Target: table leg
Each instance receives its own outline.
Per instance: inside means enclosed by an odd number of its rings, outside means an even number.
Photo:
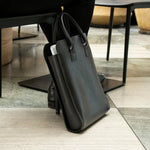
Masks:
[[[20,38],[20,36],[21,26],[18,26],[18,38]]]
[[[1,67],[2,63],[2,56],[1,55],[2,51],[1,48],[2,50],[2,45],[1,32],[1,27],[0,29],[0,97],[2,97],[2,65]]]
[[[38,33],[40,30],[40,26],[41,25],[37,24],[37,29]]]
[[[113,24],[114,10],[114,7],[111,7],[110,17],[109,28],[108,42],[107,49],[107,55],[106,59],[108,62],[109,58],[110,49],[111,39],[112,32]]]
[[[126,82],[127,67],[128,55],[129,40],[130,30],[131,16],[131,7],[129,7],[131,6],[127,7],[127,11],[126,22],[125,37],[125,41],[124,54],[123,70],[123,84],[127,83]]]

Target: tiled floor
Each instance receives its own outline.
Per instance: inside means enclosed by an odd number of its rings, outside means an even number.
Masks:
[[[1,119],[0,126],[0,149],[7,150],[9,149],[14,150],[38,150],[46,150],[50,149],[57,150],[89,150],[124,150],[128,149],[143,150],[145,149],[143,147],[120,114],[116,108],[112,108],[109,112],[106,117],[102,118],[100,121],[95,124],[90,128],[81,134],[76,134],[68,132],[65,127],[62,116],[56,116],[53,110],[51,110],[44,108],[35,109],[35,108],[26,109],[2,108],[0,111],[1,114],[0,119]]]
[[[110,98],[111,108],[106,117],[105,117],[82,134],[73,134],[66,131],[62,117],[56,116],[55,111],[47,108],[47,93],[37,91],[18,86],[17,82],[26,79],[43,75],[49,73],[45,62],[43,58],[43,46],[47,42],[41,30],[38,37],[30,39],[14,41],[13,50],[13,59],[12,63],[3,67],[3,96],[0,100],[0,149],[7,150],[40,150],[57,149],[70,150],[74,149],[113,150],[141,150],[145,149],[150,150],[150,96],[149,91],[150,87],[149,82],[150,84],[150,40],[149,35],[143,35],[138,33],[138,28],[134,25],[131,29],[129,52],[128,74],[126,86],[120,88],[110,92],[107,94]],[[122,75],[122,62],[123,54],[124,32],[124,28],[119,28],[113,29],[112,43],[111,47],[110,62],[105,61],[106,53],[107,39],[108,29],[100,28],[90,28],[89,35],[89,40],[97,69],[98,72],[103,72],[108,77],[120,79]],[[21,31],[37,33],[36,25],[32,26],[23,26]]]

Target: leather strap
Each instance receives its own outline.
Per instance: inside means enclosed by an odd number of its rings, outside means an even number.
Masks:
[[[59,39],[62,35],[60,34],[63,34],[63,39],[64,37],[67,43],[69,48],[70,54],[72,60],[76,60],[76,56],[74,46],[74,44],[70,35],[68,31],[68,25],[66,28],[66,22],[69,23],[71,23],[74,27],[75,25],[75,28],[79,34],[79,35],[81,39],[81,41],[83,45],[83,47],[85,47],[85,56],[88,56],[87,48],[86,46],[88,46],[88,42],[87,39],[86,34],[84,34],[82,30],[78,24],[74,19],[72,16],[65,12],[61,12],[61,13],[57,15],[54,25],[53,32],[53,43],[56,43],[57,39]]]
[[[69,34],[67,30],[64,22],[65,16],[67,16],[69,20],[76,28],[79,33],[80,37],[81,35],[83,45],[85,46],[87,43],[87,39],[82,30],[75,20],[74,20],[72,16],[67,13],[63,12],[61,15],[61,23],[63,32],[66,38],[66,39],[70,45],[69,49],[72,50],[73,50],[73,43]]]

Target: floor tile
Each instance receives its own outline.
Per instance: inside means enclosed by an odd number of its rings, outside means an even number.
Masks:
[[[150,108],[142,109],[144,108],[119,108],[119,110],[121,113],[125,118],[128,123],[138,137],[144,145],[145,146],[147,150],[150,150]]]
[[[80,134],[76,134],[68,132],[65,127],[62,116],[57,116],[53,110],[41,108],[42,109],[25,109],[1,108],[0,111],[1,114],[0,119],[1,120],[0,125],[0,149],[7,150],[11,149],[12,150],[25,150],[30,149],[45,150],[52,149],[75,150],[79,149],[82,150],[100,150],[98,149],[105,150],[117,150],[115,149],[124,150],[144,150],[144,148],[121,116],[117,109],[113,108],[108,112],[106,116],[93,125],[84,132]]]
[[[113,91],[111,91],[107,94],[109,95],[111,99],[117,107],[124,107],[141,108],[150,108],[150,99],[149,101],[150,95],[150,78],[148,77],[129,77],[127,80],[126,85]]]
[[[19,77],[36,77],[44,75],[49,73],[48,68],[44,59],[43,54],[43,49],[44,45],[42,44],[21,43],[19,44],[14,44],[13,47],[13,59],[12,63],[9,64],[3,67],[3,75],[4,77],[8,76]]]
[[[9,64],[5,66],[3,66],[3,75],[4,77],[8,76],[19,77],[36,77],[48,74],[49,73],[48,68],[44,59],[43,54],[43,50],[44,44],[20,43],[14,43],[13,48],[13,61]],[[106,58],[106,51],[100,50],[98,52],[98,45],[91,45],[91,47],[97,69],[97,71],[106,74],[106,76],[122,76],[122,72],[123,60],[124,59],[115,57],[117,58],[110,57],[110,61],[106,61],[105,56]],[[150,72],[148,68],[150,67],[150,55],[144,53],[141,48],[141,50],[138,55],[143,55],[141,54],[142,52],[146,58],[129,58],[128,63],[128,76],[150,76]],[[111,52],[114,53],[116,52]],[[150,54],[150,50],[149,53]]]
[[[38,91],[23,87],[19,86],[18,83],[20,81],[28,79],[29,78],[10,78],[7,77],[3,78],[2,91],[2,98],[0,98],[0,107],[9,108],[7,107],[16,108],[14,107],[21,108],[47,108],[48,106],[47,97],[47,93]]]
[[[5,77],[4,79],[3,77],[2,92],[2,98],[0,98],[0,108],[47,108],[48,106],[47,93],[38,91],[23,87],[18,85],[18,82],[23,81],[29,79],[24,77],[25,78],[13,77],[14,78]],[[108,98],[110,105],[110,107],[115,107],[109,96],[106,97]]]
[[[106,77],[122,77],[123,71],[123,59],[119,58],[111,58],[107,63],[106,60],[103,58],[94,58],[95,63],[97,70],[98,73],[104,73]],[[149,71],[150,63],[150,59],[148,58],[141,58],[143,59],[135,58],[131,58],[129,59],[128,60],[127,77],[149,77],[150,75],[150,69]]]
[[[139,45],[130,45],[129,47],[129,51],[128,58],[150,58],[150,54],[149,45],[143,45],[145,46]],[[107,48],[107,44],[90,44],[90,45],[92,52],[93,56],[96,58],[106,58]],[[115,44],[111,45],[110,52],[110,61],[111,59],[112,58],[124,58],[124,44],[122,44],[118,43],[120,44]]]

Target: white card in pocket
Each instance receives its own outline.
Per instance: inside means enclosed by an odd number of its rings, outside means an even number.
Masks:
[[[56,55],[57,54],[56,45],[52,45],[50,48],[52,55]]]

